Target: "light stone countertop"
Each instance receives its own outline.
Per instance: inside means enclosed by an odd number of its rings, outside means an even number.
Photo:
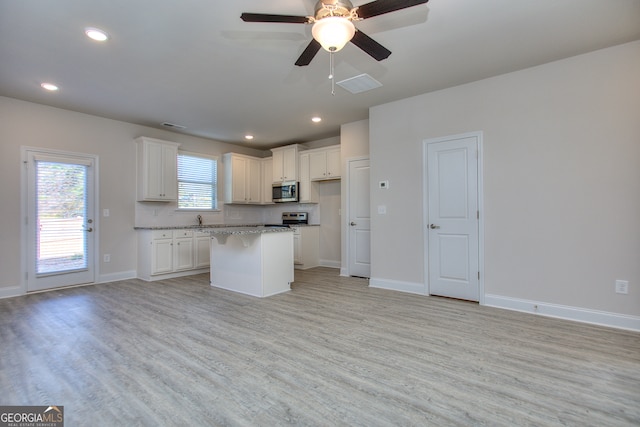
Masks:
[[[242,226],[238,227],[225,227],[213,228],[209,230],[212,239],[216,239],[220,245],[225,245],[229,236],[234,236],[240,239],[245,248],[250,246],[252,241],[260,237],[264,234],[288,232],[293,233],[293,229],[288,227],[284,227],[246,226]]]
[[[171,226],[138,226],[134,227],[134,230],[179,230],[186,229],[184,230],[192,229],[198,231],[210,231],[210,229],[231,228],[251,228],[264,227],[264,224],[209,224],[207,225],[193,225]],[[292,224],[291,227],[303,227],[320,226],[319,224]]]
[[[257,234],[279,232],[289,232],[294,231],[290,228],[286,227],[275,227],[253,226],[230,226],[226,227],[222,227],[216,228],[208,231],[213,235],[224,235]]]

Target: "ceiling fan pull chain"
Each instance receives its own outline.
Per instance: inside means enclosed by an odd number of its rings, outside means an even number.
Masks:
[[[332,87],[331,94],[335,96],[335,87],[334,68],[334,52],[330,52],[330,71],[329,78],[331,81],[331,89]]]

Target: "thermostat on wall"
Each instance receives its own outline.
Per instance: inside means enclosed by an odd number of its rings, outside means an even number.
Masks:
[[[382,189],[388,189],[389,187],[389,181],[387,180],[383,180],[385,181],[379,181],[379,188]]]

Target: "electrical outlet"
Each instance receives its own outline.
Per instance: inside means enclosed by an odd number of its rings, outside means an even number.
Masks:
[[[110,254],[104,254],[103,259],[105,263],[109,263],[110,261]]]
[[[624,280],[616,280],[615,283],[615,292],[619,294],[628,294],[628,288],[629,282]]]

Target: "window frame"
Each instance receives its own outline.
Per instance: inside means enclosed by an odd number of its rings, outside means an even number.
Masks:
[[[219,156],[192,152],[182,150],[178,150],[176,161],[176,168],[177,202],[176,200],[177,205],[176,210],[182,212],[196,212],[200,211],[205,212],[211,212],[220,211],[219,205],[220,201],[218,192],[220,180],[219,181],[220,158]],[[194,208],[180,207],[180,183],[182,182],[203,184],[202,183],[193,181],[183,180],[180,179],[179,166],[179,156],[185,156],[206,159],[215,162],[215,175],[214,177],[215,181],[211,183],[215,188],[213,192],[214,197],[215,207],[209,208],[196,207]]]

